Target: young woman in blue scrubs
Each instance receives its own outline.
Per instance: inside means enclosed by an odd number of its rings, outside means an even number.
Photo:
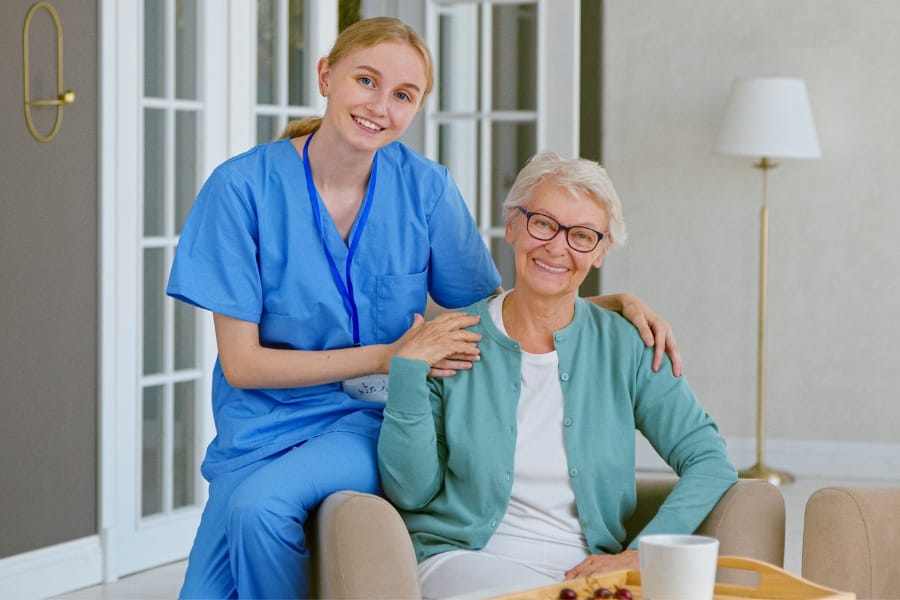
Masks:
[[[212,375],[216,436],[208,448],[201,472],[210,483],[208,500],[190,556],[182,598],[306,598],[309,554],[302,529],[310,512],[329,494],[343,488],[376,493],[380,490],[375,457],[390,359],[402,349],[438,340],[452,350],[450,358],[433,365],[432,375],[451,376],[478,359],[477,335],[467,330],[478,318],[459,313],[446,313],[427,323],[422,319],[428,294],[443,307],[463,307],[499,289],[500,277],[449,171],[398,142],[434,85],[430,53],[418,33],[396,19],[375,17],[346,28],[318,67],[318,86],[328,105],[323,117],[292,123],[284,139],[258,146],[219,165],[202,188],[182,232],[166,293],[173,297],[213,312],[219,354]],[[656,344],[658,365],[665,348],[680,371],[677,348],[668,325],[633,296],[619,295],[596,299],[635,322],[648,344]]]

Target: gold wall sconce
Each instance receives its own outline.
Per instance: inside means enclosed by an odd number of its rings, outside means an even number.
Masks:
[[[57,11],[48,2],[38,2],[29,9],[24,22],[23,35],[24,107],[26,124],[32,136],[40,142],[48,142],[53,139],[58,132],[61,124],[64,105],[71,104],[75,101],[75,93],[71,90],[63,90],[63,35],[61,22]],[[31,100],[30,95],[29,38],[29,34],[32,16],[41,8],[47,11],[54,23],[56,31],[57,59],[57,97],[52,99],[43,99]],[[52,129],[46,136],[39,133],[35,127],[31,113],[31,106],[56,106],[56,118]]]

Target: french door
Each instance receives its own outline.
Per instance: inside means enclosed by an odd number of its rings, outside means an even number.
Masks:
[[[277,135],[289,119],[323,112],[315,84],[315,62],[328,52],[337,32],[338,0],[101,0],[102,61],[101,202],[102,239],[100,511],[107,580],[187,556],[207,493],[198,469],[213,431],[209,376],[216,351],[210,315],[170,300],[163,292],[180,231],[197,190],[213,168],[226,158]],[[372,1],[364,4],[379,14],[396,14],[424,33],[436,58],[438,85],[416,128],[422,135],[407,142],[450,167],[509,286],[513,266],[505,246],[499,205],[519,168],[536,150],[551,149],[573,157],[578,149],[578,0],[430,0],[406,3]]]
[[[553,150],[569,158],[578,154],[580,37],[579,32],[580,0],[432,0],[427,3],[426,28],[428,42],[434,53],[438,76],[436,92],[429,100],[425,136],[426,153],[449,168],[467,201],[503,277],[504,288],[512,287],[514,271],[512,253],[504,239],[504,220],[500,206],[521,166],[538,150]]]
[[[207,494],[199,467],[213,432],[210,404],[210,374],[216,351],[210,315],[165,297],[165,287],[179,235],[198,189],[213,168],[230,156],[274,136],[289,118],[322,112],[314,84],[314,62],[330,48],[337,31],[337,0],[102,0],[101,9],[103,43],[102,156],[102,242],[101,511],[106,580],[187,557]]]

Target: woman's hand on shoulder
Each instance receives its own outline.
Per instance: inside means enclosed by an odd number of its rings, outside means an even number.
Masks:
[[[467,329],[479,322],[479,317],[460,312],[447,312],[427,322],[421,314],[414,315],[414,322],[404,335],[393,344],[392,355],[426,362],[431,368],[429,375],[444,377],[453,375],[459,370],[470,369],[473,361],[481,359],[477,344],[482,336]]]
[[[638,297],[628,294],[610,294],[589,299],[604,308],[618,312],[636,327],[646,346],[654,348],[654,359],[652,365],[653,371],[658,371],[662,363],[663,353],[667,354],[671,360],[673,374],[679,378],[682,374],[682,360],[671,325],[654,311]]]
[[[626,550],[621,553],[614,555],[598,554],[590,555],[580,563],[565,573],[565,579],[571,579],[620,570],[639,570],[639,556],[637,550]]]

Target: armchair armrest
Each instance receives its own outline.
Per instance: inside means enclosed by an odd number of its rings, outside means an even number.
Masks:
[[[754,558],[781,567],[784,561],[785,525],[785,508],[783,496],[775,486],[764,480],[741,479],[726,492],[695,533],[715,537],[720,541],[720,555],[730,555]],[[637,508],[633,516],[625,523],[630,539],[637,535],[656,513],[677,482],[675,478],[642,478],[637,481]]]
[[[726,493],[700,526],[696,533],[716,537],[720,542],[720,554],[754,558],[783,568],[785,539],[785,500],[778,488],[765,480],[739,480],[739,481]]]
[[[328,496],[318,509],[312,534],[312,563],[310,571],[311,595],[320,598],[369,599],[421,599],[415,554],[406,527],[396,509],[386,500],[376,495],[346,491],[341,491]]]

